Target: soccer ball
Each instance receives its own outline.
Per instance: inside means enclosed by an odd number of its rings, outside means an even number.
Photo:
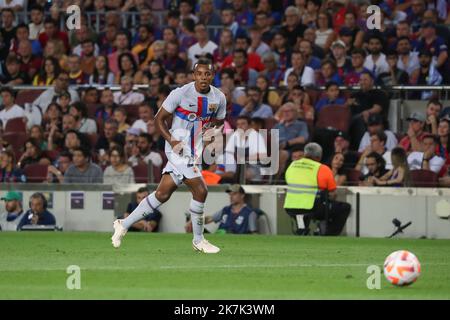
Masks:
[[[414,254],[408,251],[404,250],[400,250],[392,253],[386,258],[384,265],[384,274],[388,281],[393,284],[398,286],[402,286],[409,285],[416,281],[420,274],[421,270],[420,262]]]

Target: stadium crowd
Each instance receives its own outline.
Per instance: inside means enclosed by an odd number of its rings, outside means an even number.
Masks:
[[[391,132],[388,120],[390,100],[399,96],[389,88],[396,85],[450,85],[450,61],[448,50],[450,39],[450,8],[446,0],[282,0],[277,2],[265,0],[158,0],[88,0],[82,1],[0,0],[1,18],[0,38],[1,126],[0,182],[96,183],[129,183],[145,181],[148,161],[155,167],[155,183],[165,162],[164,141],[155,130],[154,116],[172,89],[192,81],[190,67],[201,57],[211,58],[216,70],[214,84],[224,92],[228,101],[225,129],[252,130],[247,137],[236,131],[223,147],[226,161],[204,167],[204,177],[209,184],[235,182],[242,175],[234,157],[237,149],[245,149],[248,159],[265,158],[273,149],[258,131],[265,129],[279,129],[279,170],[275,178],[265,176],[262,162],[245,165],[245,178],[252,183],[282,182],[287,164],[302,157],[304,144],[315,140],[324,148],[324,162],[330,166],[339,185],[381,185],[410,186],[418,175],[450,187],[450,107],[445,108],[434,90],[419,90],[402,92],[409,99],[424,100],[424,109],[408,116],[409,127],[406,132]],[[67,31],[65,8],[73,3],[82,7],[81,28]],[[381,8],[381,29],[369,29],[367,7],[373,3]],[[14,89],[14,86],[47,86],[46,90]]]

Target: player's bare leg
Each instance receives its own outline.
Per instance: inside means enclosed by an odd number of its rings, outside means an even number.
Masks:
[[[191,192],[193,197],[190,204],[189,212],[191,213],[192,229],[194,238],[193,241],[193,249],[205,253],[217,253],[221,250],[210,243],[203,237],[204,225],[204,216],[203,212],[204,204],[206,200],[208,191],[207,190],[207,186],[202,178],[198,177],[199,178],[187,179],[183,181],[189,188]]]
[[[114,233],[111,239],[114,247],[116,248],[120,247],[122,239],[125,235],[130,226],[139,221],[143,219],[151,213],[170,198],[172,194],[177,188],[177,186],[169,174],[164,174],[156,190],[147,197],[141,201],[141,202],[138,206],[127,218],[122,220],[120,219],[115,220],[113,225],[114,229]]]

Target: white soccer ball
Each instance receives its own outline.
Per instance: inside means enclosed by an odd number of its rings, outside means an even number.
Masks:
[[[414,254],[408,251],[404,250],[400,250],[392,253],[386,258],[384,265],[384,274],[388,281],[393,284],[398,286],[402,286],[409,285],[416,281],[420,274],[421,270],[420,262]]]

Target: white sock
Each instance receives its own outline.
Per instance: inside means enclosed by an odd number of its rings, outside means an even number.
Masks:
[[[194,239],[194,243],[199,243],[202,239],[203,241],[204,221],[204,215],[203,213],[204,203],[191,199],[189,211],[191,215],[192,228],[193,232]]]
[[[155,196],[155,191],[147,197],[141,201],[137,207],[127,218],[123,220],[122,224],[127,230],[135,223],[141,220],[151,213],[161,205],[161,203]]]

